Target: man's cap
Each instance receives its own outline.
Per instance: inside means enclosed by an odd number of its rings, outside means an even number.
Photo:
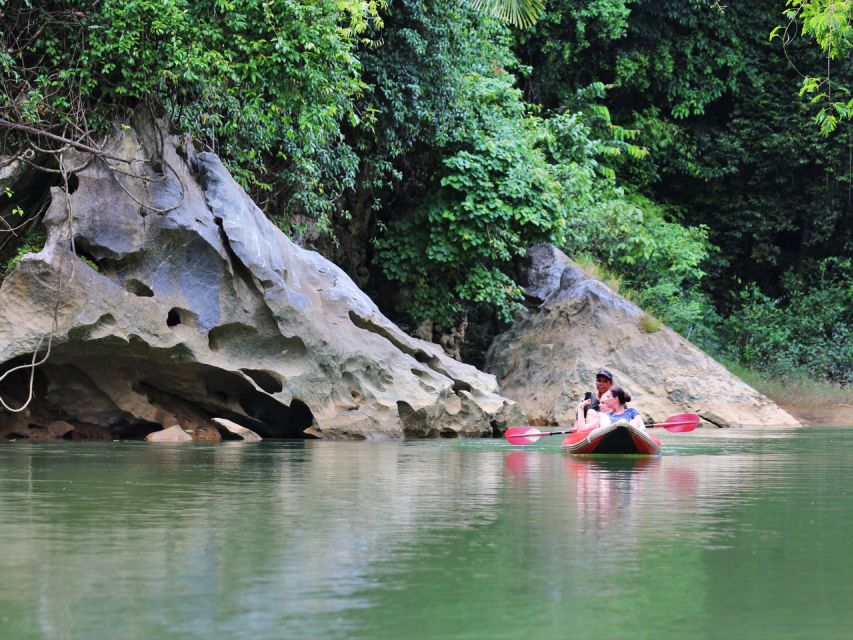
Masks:
[[[596,374],[596,378],[599,377],[604,377],[608,379],[612,382],[613,380],[613,376],[611,372],[609,370],[605,369],[600,369]]]

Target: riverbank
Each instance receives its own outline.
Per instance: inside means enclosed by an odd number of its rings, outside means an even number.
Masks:
[[[813,407],[808,400],[800,402],[797,398],[790,398],[786,396],[775,397],[768,394],[777,404],[797,419],[805,426],[819,427],[826,426],[830,427],[847,426],[853,426],[853,401],[849,396],[853,394],[849,391],[845,402]]]
[[[745,382],[769,398],[801,422],[804,426],[821,427],[853,426],[853,388],[840,386],[829,382],[796,377],[770,378],[765,374],[731,365],[727,363],[727,367]]]

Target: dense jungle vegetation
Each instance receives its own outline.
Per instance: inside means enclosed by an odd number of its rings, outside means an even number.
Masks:
[[[725,4],[713,0],[552,0],[532,28],[518,29],[479,12],[461,0],[0,0],[2,92],[0,113],[3,153],[21,153],[35,144],[43,156],[69,142],[96,148],[111,123],[143,105],[167,117],[175,131],[189,132],[199,145],[216,151],[268,215],[300,243],[316,248],[343,267],[402,326],[463,337],[462,355],[475,364],[490,337],[510,320],[522,298],[516,271],[528,245],[548,240],[587,264],[595,263],[622,293],[714,355],[775,374],[797,373],[853,385],[853,134],[849,120],[849,9],[823,0],[769,0]],[[2,212],[6,218],[32,218],[32,231],[0,246],[5,261],[33,247],[39,205],[6,192]]]

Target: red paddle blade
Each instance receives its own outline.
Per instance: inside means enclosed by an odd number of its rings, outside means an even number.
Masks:
[[[694,430],[700,422],[699,416],[695,414],[679,414],[668,418],[659,426],[662,426],[670,432],[679,433],[688,432]]]
[[[520,426],[518,427],[510,427],[505,431],[504,436],[512,445],[523,445],[535,443],[543,434],[540,430],[527,426]]]

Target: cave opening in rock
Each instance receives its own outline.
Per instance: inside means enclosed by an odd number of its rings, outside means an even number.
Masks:
[[[243,368],[240,370],[254,381],[259,387],[268,393],[272,394],[280,392],[284,389],[279,377],[273,372],[264,370]]]
[[[134,278],[130,278],[126,281],[125,288],[131,294],[141,297],[153,297],[154,294],[153,290],[140,280]]]
[[[26,354],[0,364],[0,375],[5,376],[0,383],[0,394],[8,406],[16,409],[21,407],[29,400],[45,397],[48,384],[48,380],[40,366],[32,367],[33,359],[33,354]],[[36,362],[41,362],[40,355],[36,358]]]
[[[6,189],[0,193],[0,222],[5,230],[0,233],[0,282],[4,279],[24,253],[36,253],[42,249],[46,240],[46,231],[41,223],[44,214],[51,204],[51,187],[59,185],[59,174],[36,170],[32,167],[16,182],[11,178],[5,183]],[[6,230],[14,228],[15,232],[9,234]]]
[[[78,189],[80,182],[79,177],[74,173],[70,173],[67,177],[67,193],[72,194]],[[60,187],[64,189],[65,185],[60,182]]]
[[[172,327],[180,324],[181,322],[180,314],[177,308],[173,308],[168,311],[167,317],[167,326]]]
[[[163,429],[163,425],[142,420],[123,420],[110,426],[110,431],[118,438],[128,440],[144,440],[146,436],[153,432]]]
[[[305,403],[295,399],[288,406],[262,393],[258,392],[241,398],[239,404],[249,417],[256,421],[250,428],[255,431],[263,438],[288,439],[303,439],[308,438],[304,431],[313,424],[313,414]]]

